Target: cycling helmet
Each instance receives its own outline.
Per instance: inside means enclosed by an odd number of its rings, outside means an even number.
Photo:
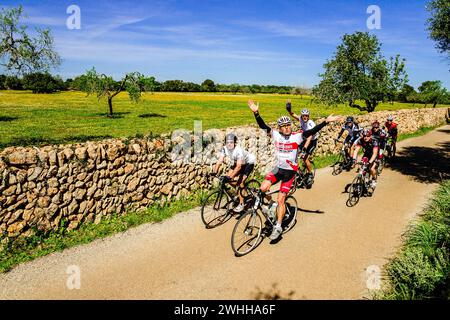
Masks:
[[[304,115],[308,115],[309,117],[310,113],[308,109],[303,109],[301,112],[302,117]]]
[[[349,115],[346,119],[346,122],[354,122],[354,118],[350,116]]]
[[[278,119],[277,123],[279,127],[285,125],[290,125],[292,124],[291,119],[287,116],[282,116]]]
[[[362,132],[363,137],[371,137],[372,135],[372,131],[368,129],[364,129]]]
[[[233,141],[236,145],[237,140],[237,136],[235,134],[231,133],[230,133],[226,135],[226,142]]]
[[[392,115],[388,115],[387,120],[388,121],[393,121],[393,116]]]
[[[377,120],[373,122],[372,125],[373,128],[379,128],[380,126],[379,120],[378,122]]]

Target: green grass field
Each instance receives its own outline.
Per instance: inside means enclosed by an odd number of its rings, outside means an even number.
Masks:
[[[286,113],[284,106],[287,99],[292,99],[294,111],[299,112],[301,108],[308,107],[311,111],[313,119],[330,114],[360,114],[358,110],[342,105],[335,107],[329,107],[312,103],[311,98],[289,95],[267,94],[245,95],[194,93],[166,93],[144,94],[140,102],[135,104],[130,101],[126,93],[122,93],[114,99],[114,110],[116,117],[112,119],[106,117],[107,109],[106,101],[97,101],[95,96],[86,97],[82,92],[64,92],[53,94],[35,94],[25,91],[0,91],[0,149],[14,145],[39,145],[51,143],[67,143],[115,137],[131,137],[151,134],[156,135],[181,128],[191,130],[195,120],[202,120],[203,129],[218,128],[254,123],[254,119],[246,104],[249,98],[260,102],[260,111],[266,121],[273,121],[279,116]],[[422,107],[424,105],[418,105],[394,103],[395,104],[383,103],[376,110],[391,110]]]

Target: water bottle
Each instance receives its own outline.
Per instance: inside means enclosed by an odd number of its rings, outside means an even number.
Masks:
[[[269,212],[268,214],[270,219],[275,220],[276,212],[278,204],[276,201],[273,201],[270,206],[269,208]]]
[[[261,208],[261,209],[263,213],[268,215],[270,212],[270,207],[266,205],[262,205]]]

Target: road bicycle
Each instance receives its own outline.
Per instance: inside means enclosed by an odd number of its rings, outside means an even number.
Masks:
[[[288,194],[289,195],[293,195],[297,189],[311,189],[312,185],[313,185],[316,171],[316,167],[314,162],[310,157],[310,162],[313,169],[312,170],[312,175],[309,179],[308,175],[308,171],[306,165],[304,161],[301,161],[299,165],[296,166],[291,163],[290,164],[291,166],[296,172],[293,183],[291,189]]]
[[[363,157],[362,161],[358,162],[359,168],[358,172],[356,176],[347,190],[349,194],[347,202],[347,206],[352,207],[356,205],[359,201],[362,196],[365,195],[371,196],[374,191],[370,184],[370,177],[369,162],[367,157]]]
[[[259,190],[253,189],[250,193],[252,197],[251,205],[239,219],[234,226],[231,237],[231,246],[235,256],[239,257],[247,254],[254,250],[262,241],[266,237],[270,235],[277,221],[277,210],[273,211],[273,201],[266,199],[281,191],[276,190],[266,193],[264,197]],[[291,195],[287,195],[285,202],[286,211],[282,223],[283,235],[293,228],[297,221],[298,208],[296,199]]]
[[[391,137],[389,137],[387,141],[385,151],[386,149],[387,160],[390,161],[394,159],[395,158],[396,150],[396,146],[393,138]]]
[[[250,199],[253,195],[249,193],[252,190],[259,189],[261,183],[255,179],[246,180],[244,189],[240,190],[237,186],[235,187],[231,186],[226,176],[220,176],[218,187],[209,193],[202,202],[201,207],[201,218],[206,228],[211,229],[221,225],[228,221],[235,212],[233,210],[239,203],[239,198],[237,193],[239,190],[244,198],[244,210],[249,204]]]
[[[344,142],[336,139],[335,142],[335,146],[338,142],[342,144],[342,147],[338,155],[338,157],[336,161],[332,166],[333,170],[332,171],[332,175],[336,176],[343,172],[342,171],[346,169],[350,169],[352,164],[352,159],[349,153],[350,146],[349,143]]]

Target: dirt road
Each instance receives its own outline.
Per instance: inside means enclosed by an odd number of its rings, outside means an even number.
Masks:
[[[162,223],[144,225],[115,236],[44,257],[17,267],[8,273],[0,275],[0,299],[7,299],[175,299],[253,299],[258,288],[267,293],[275,283],[284,297],[293,290],[293,299],[357,299],[368,297],[366,269],[370,266],[382,267],[401,244],[401,236],[410,220],[421,210],[442,176],[449,175],[450,127],[449,124],[424,136],[400,142],[397,164],[384,170],[373,198],[363,198],[356,207],[348,208],[345,203],[348,195],[343,192],[346,184],[352,181],[354,172],[345,172],[336,177],[331,175],[331,168],[318,170],[315,185],[311,190],[299,190],[296,195],[301,211],[297,225],[276,244],[271,245],[267,239],[252,253],[239,259],[234,256],[230,246],[230,235],[235,219],[214,230],[206,230],[201,222],[198,209],[180,214]],[[78,265],[80,272],[80,289],[69,290],[66,284],[68,277],[67,266]]]

